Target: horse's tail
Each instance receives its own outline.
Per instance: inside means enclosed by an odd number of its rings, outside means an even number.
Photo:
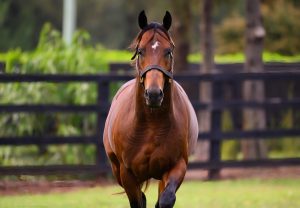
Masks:
[[[121,195],[127,193],[124,191],[120,192],[114,193],[111,195]]]
[[[150,179],[141,184],[141,188],[142,186],[144,190],[142,191],[145,192],[146,192],[148,188],[150,183]],[[119,195],[127,193],[125,191],[121,191],[121,192],[114,193],[111,195]]]
[[[148,188],[150,183],[150,179],[141,184],[141,187],[145,187],[143,189],[143,192],[146,192]],[[113,193],[112,195],[121,195],[127,193],[124,191],[120,191],[122,192]]]

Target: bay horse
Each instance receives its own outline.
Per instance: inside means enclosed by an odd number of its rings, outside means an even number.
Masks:
[[[174,44],[168,31],[171,25],[172,19],[171,15],[167,10],[162,24],[153,22],[148,24],[147,18],[144,11],[139,14],[138,23],[141,30],[133,43],[135,52],[131,60],[135,60],[137,74],[136,78],[125,83],[118,91],[113,99],[109,113],[106,120],[103,138],[104,142],[104,146],[111,165],[112,171],[120,186],[123,187],[128,197],[131,208],[146,208],[146,197],[142,190],[143,183],[148,185],[148,181],[152,178],[159,180],[157,208],[170,208],[174,206],[176,198],[175,194],[183,180],[187,169],[188,157],[192,152],[197,140],[198,134],[198,125],[195,112],[186,94],[182,88],[173,78],[173,56]]]

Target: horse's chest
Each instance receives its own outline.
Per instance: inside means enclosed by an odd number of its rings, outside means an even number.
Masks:
[[[130,168],[136,176],[140,178],[140,180],[145,180],[149,178],[161,179],[162,175],[176,164],[177,160],[181,157],[182,152],[181,151],[180,144],[179,140],[173,140],[163,137],[158,136],[154,136],[150,138],[146,138],[147,142],[135,149],[135,148],[131,149],[132,156],[133,156],[129,164]]]

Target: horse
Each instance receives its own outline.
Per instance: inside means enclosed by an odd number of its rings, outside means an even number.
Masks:
[[[176,192],[184,180],[189,156],[195,147],[198,135],[198,128],[197,117],[188,97],[181,86],[173,78],[173,54],[175,46],[169,32],[172,21],[171,13],[166,11],[162,24],[154,22],[149,23],[143,10],[138,17],[138,23],[141,30],[132,44],[135,52],[132,58],[135,62],[137,77],[125,83],[118,91],[113,99],[105,124],[103,139],[105,150],[111,166],[112,172],[120,186],[125,190],[131,208],[146,208],[146,197],[142,190],[144,184],[147,188],[150,179],[159,180],[156,208],[170,208],[174,206],[176,199]]]

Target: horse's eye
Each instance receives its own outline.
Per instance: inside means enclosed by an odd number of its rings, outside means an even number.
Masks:
[[[144,54],[144,50],[140,48],[137,50],[138,57],[139,56],[143,56]]]
[[[166,53],[165,56],[169,58],[173,58],[173,54],[172,50],[168,49],[167,51],[166,49]]]

